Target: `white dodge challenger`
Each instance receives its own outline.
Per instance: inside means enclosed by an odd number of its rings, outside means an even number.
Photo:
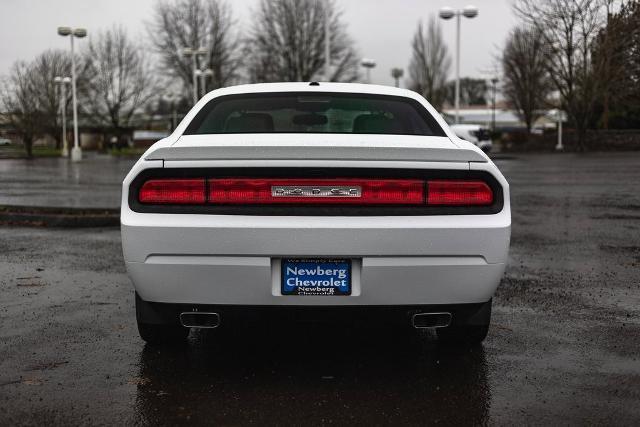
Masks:
[[[483,341],[489,329],[492,299],[504,270],[509,248],[511,219],[508,183],[490,159],[477,147],[456,137],[433,107],[422,96],[407,90],[381,86],[313,82],[245,85],[215,90],[199,101],[170,136],[154,144],[133,167],[123,182],[121,214],[122,243],[126,267],[136,291],[136,317],[141,338],[150,343],[185,341],[190,328],[213,328],[245,318],[275,315],[294,321],[308,317],[330,321],[338,319],[397,321],[416,328],[435,328],[439,341],[469,345]]]

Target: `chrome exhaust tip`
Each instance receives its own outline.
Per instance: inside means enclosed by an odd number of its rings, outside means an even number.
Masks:
[[[185,327],[190,328],[210,329],[217,328],[220,324],[220,314],[213,312],[184,312],[179,315],[181,325]]]
[[[440,328],[449,326],[452,318],[451,313],[445,312],[438,312],[434,313],[417,313],[412,316],[412,324],[414,328]]]

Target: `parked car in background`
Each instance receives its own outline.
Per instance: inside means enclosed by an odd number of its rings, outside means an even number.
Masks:
[[[486,153],[491,152],[492,146],[491,133],[489,129],[477,124],[451,124],[450,127],[453,132],[460,138],[470,142],[477,146]]]
[[[488,333],[493,295],[503,274],[509,247],[511,219],[508,183],[492,161],[477,147],[456,137],[433,107],[416,92],[384,86],[314,82],[245,85],[214,90],[200,100],[171,135],[154,144],[133,167],[123,182],[121,218],[124,259],[136,292],[136,314],[140,336],[149,343],[186,340],[190,328],[212,328],[259,315],[281,315],[287,322],[308,317],[329,322],[329,328],[339,328],[350,321],[401,322],[407,327],[434,328],[441,342],[470,345],[481,342]]]
[[[11,145],[12,143],[10,139],[0,137],[0,146],[4,146]]]

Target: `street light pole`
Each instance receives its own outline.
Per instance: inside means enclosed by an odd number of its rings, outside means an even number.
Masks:
[[[198,100],[198,76],[197,71],[199,71],[197,65],[197,56],[207,55],[208,51],[207,49],[201,47],[196,49],[189,47],[185,47],[182,51],[184,56],[192,58],[193,82],[193,102],[195,106]]]
[[[58,34],[62,36],[70,36],[71,56],[71,74],[72,96],[73,111],[74,133],[74,145],[71,154],[71,160],[78,163],[82,158],[82,151],[79,143],[77,111],[76,78],[75,58],[74,49],[74,38],[84,38],[87,34],[87,30],[82,28],[58,27]]]
[[[395,87],[399,87],[400,85],[400,78],[402,78],[404,73],[404,70],[401,68],[394,68],[391,70],[391,74],[395,81]]]
[[[330,32],[329,9],[328,2],[325,2],[323,6],[324,10],[325,37],[325,65],[324,69],[325,81],[329,82],[331,80],[330,71]]]
[[[209,69],[205,69],[207,70],[198,70],[196,71],[196,75],[200,77],[200,81],[201,97],[203,97],[206,93],[206,79],[212,77],[213,75],[213,70]]]
[[[441,8],[439,14],[440,18],[447,20],[456,17],[456,64],[455,68],[456,72],[455,89],[455,124],[459,123],[459,109],[460,87],[460,38],[461,16],[469,18],[475,18],[478,14],[478,9],[474,6],[470,5],[461,10],[455,10],[449,7],[445,7]]]
[[[54,78],[54,82],[59,85],[60,89],[60,105],[62,125],[62,144],[63,146],[61,155],[66,158],[69,155],[68,144],[66,136],[67,135],[66,128],[66,85],[71,83],[71,79],[68,77],[60,77],[58,76]]]
[[[371,69],[375,67],[376,66],[376,62],[375,61],[371,59],[363,58],[361,61],[361,66],[365,68],[366,69],[367,79],[367,83],[371,83]]]
[[[496,88],[498,80],[498,79],[494,77],[494,78],[491,79],[492,87],[492,132],[495,133],[496,113]]]

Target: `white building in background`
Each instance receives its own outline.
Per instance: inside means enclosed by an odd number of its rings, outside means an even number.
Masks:
[[[488,129],[492,129],[493,111],[492,107],[480,106],[476,107],[470,107],[459,109],[459,124],[473,124],[480,125]],[[524,129],[525,125],[518,117],[514,109],[496,108],[495,113],[495,126],[497,131],[507,131],[511,130]],[[556,123],[548,118],[546,112],[534,123],[534,129],[548,129],[556,127]],[[445,108],[442,112],[443,116],[448,123],[453,123],[455,115],[455,109],[451,108]]]

